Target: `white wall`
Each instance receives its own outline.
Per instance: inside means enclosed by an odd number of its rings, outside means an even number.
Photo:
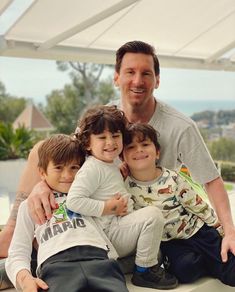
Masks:
[[[0,226],[5,224],[9,215],[10,210],[11,206],[14,201],[15,196],[19,180],[21,174],[26,162],[26,160],[22,159],[16,159],[18,160],[14,160],[0,161],[0,215],[1,213],[0,220]]]
[[[15,192],[18,184],[19,179],[26,162],[26,160],[22,159],[16,159],[18,160],[14,160],[0,161],[0,189],[6,189],[10,192]]]

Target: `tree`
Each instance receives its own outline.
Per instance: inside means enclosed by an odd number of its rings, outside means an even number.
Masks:
[[[209,150],[214,160],[219,160],[235,162],[235,141],[231,139],[224,138],[220,138],[219,140],[211,142],[208,146],[209,148]]]
[[[100,103],[101,99],[105,104],[109,100],[115,97],[115,91],[112,85],[112,82],[110,78],[103,80],[101,78],[105,68],[111,68],[111,65],[98,64],[90,63],[70,62],[66,62],[56,61],[59,70],[64,71],[69,71],[70,76],[72,80],[73,85],[79,92],[82,85],[84,92],[84,100],[85,98],[84,104],[89,105]]]
[[[30,150],[33,146],[36,141],[35,142],[34,136],[32,131],[28,130],[24,127],[20,127],[15,130],[13,128],[11,124],[10,123],[6,123],[0,122],[0,160],[14,159],[21,158],[27,158],[28,154]]]
[[[80,113],[84,107],[84,103],[80,96],[79,92],[71,85],[66,85],[63,90],[54,90],[47,98],[47,105],[45,109],[45,114],[53,124],[56,129],[54,132],[71,134],[75,130],[77,123],[78,118]],[[82,85],[80,88],[81,96],[83,96],[83,90]]]
[[[205,111],[193,114],[191,117],[194,121],[198,122],[199,121],[206,120],[208,123],[210,127],[215,127],[221,125],[226,125],[230,123],[234,123],[235,121],[235,110],[221,110],[216,112],[214,111]]]
[[[4,84],[0,82],[0,121],[8,123],[12,123],[23,110],[25,108],[27,100],[24,98],[18,98],[10,96],[9,96],[6,92]]]
[[[105,67],[105,65],[87,63],[71,62],[57,62],[58,69],[64,71],[69,71],[72,81],[72,85],[66,85],[63,90],[54,90],[47,98],[47,104],[43,110],[45,114],[51,122],[56,128],[56,132],[65,133],[69,134],[74,131],[77,124],[77,121],[86,107],[96,104],[106,104],[111,99],[115,98],[116,93],[113,86],[111,78],[101,79],[101,76]]]
[[[57,61],[57,65],[59,69],[63,71],[68,70],[70,70],[70,75],[74,86],[79,91],[80,91],[81,83],[83,80],[82,85],[84,88],[84,97],[86,101],[87,105],[95,102],[97,92],[98,82],[103,71],[104,67],[104,65],[98,65],[90,63],[70,62],[63,62]]]

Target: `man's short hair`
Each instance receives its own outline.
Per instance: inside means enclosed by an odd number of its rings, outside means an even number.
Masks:
[[[116,53],[116,60],[115,69],[118,74],[120,71],[122,60],[125,54],[128,53],[140,53],[148,55],[151,55],[153,58],[155,75],[158,76],[160,73],[160,67],[158,58],[155,52],[155,48],[149,44],[142,41],[138,41],[134,40],[136,41],[131,41],[126,43],[119,48]]]

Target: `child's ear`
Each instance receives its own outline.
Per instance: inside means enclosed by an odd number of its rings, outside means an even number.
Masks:
[[[40,176],[42,180],[45,180],[46,173],[45,172],[41,167],[38,168]]]
[[[158,150],[156,150],[156,159],[159,160],[160,156],[160,151]]]

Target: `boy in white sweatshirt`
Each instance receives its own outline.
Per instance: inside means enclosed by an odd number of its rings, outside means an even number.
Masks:
[[[72,292],[79,291],[94,291],[127,292],[125,279],[116,261],[108,258],[108,250],[106,238],[99,229],[91,217],[83,216],[78,213],[70,212],[67,208],[65,203],[68,191],[74,179],[75,175],[83,163],[85,159],[84,155],[77,140],[73,137],[65,135],[59,134],[46,139],[41,145],[38,151],[39,160],[38,164],[40,173],[42,178],[54,192],[58,207],[53,212],[51,219],[42,225],[35,224],[31,218],[27,206],[27,200],[20,205],[16,226],[6,262],[6,270],[9,278],[17,289],[21,289],[25,292],[43,291],[48,289],[53,292],[66,291]],[[38,258],[37,277],[33,277],[30,270],[30,266],[32,247],[32,242],[35,236],[38,243]]]
[[[178,283],[177,279],[172,275],[163,269],[158,261],[158,251],[161,239],[164,221],[161,213],[156,207],[152,206],[142,209],[133,212],[133,202],[125,188],[123,178],[115,160],[119,158],[123,148],[123,136],[125,132],[127,121],[123,112],[115,106],[104,106],[100,105],[87,110],[81,119],[78,125],[79,129],[78,138],[81,142],[81,145],[86,152],[88,157],[83,165],[76,175],[68,194],[66,202],[68,209],[86,216],[93,216],[95,220],[103,230],[121,258],[130,255],[135,254],[135,267],[131,280],[134,285],[145,287],[160,289],[171,289],[176,287]],[[112,196],[116,193],[116,197]]]

